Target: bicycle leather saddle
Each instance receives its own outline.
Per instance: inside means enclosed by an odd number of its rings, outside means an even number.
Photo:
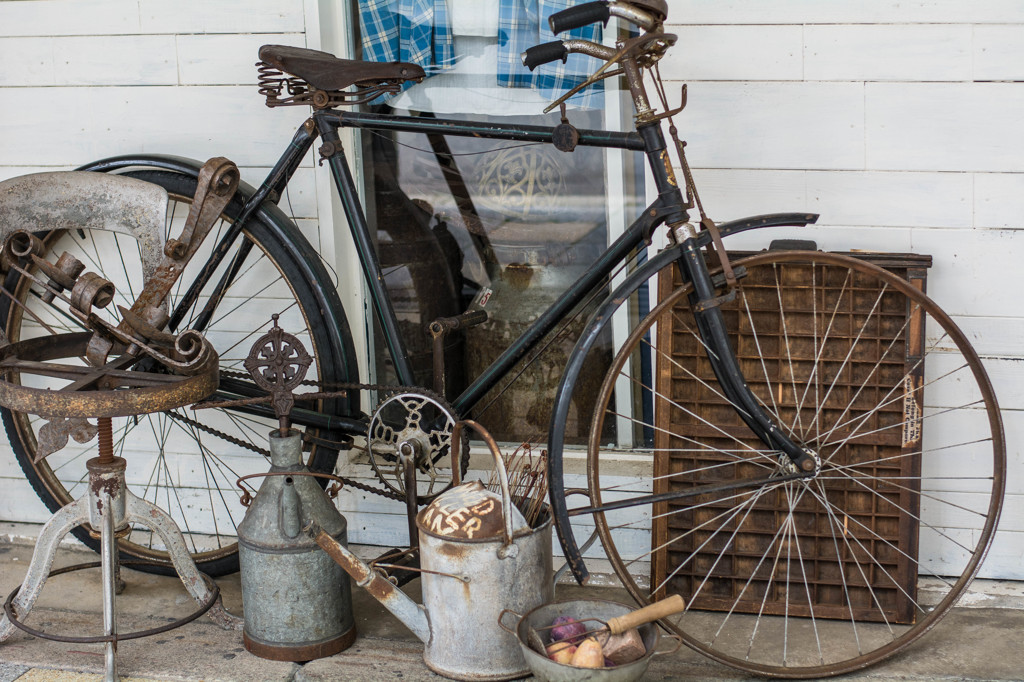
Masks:
[[[302,79],[314,88],[326,91],[340,91],[352,86],[372,86],[384,82],[420,81],[426,76],[421,66],[412,63],[398,62],[370,62],[338,58],[325,52],[302,48],[278,45],[263,45],[259,51],[259,57],[262,61],[287,73]]]

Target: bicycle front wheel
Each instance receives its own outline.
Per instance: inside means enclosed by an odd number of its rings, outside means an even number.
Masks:
[[[235,482],[242,475],[268,471],[267,435],[277,424],[273,416],[232,409],[193,410],[185,407],[171,411],[114,419],[115,454],[126,458],[128,489],[169,513],[185,536],[186,545],[201,571],[215,576],[238,571],[236,528],[245,512]],[[339,328],[326,313],[323,297],[335,297],[335,290],[317,255],[292,225],[272,227],[258,215],[251,218],[206,287],[188,309],[176,332],[199,325],[220,356],[221,388],[225,396],[261,395],[241,365],[254,342],[271,327],[271,314],[278,313],[283,329],[299,338],[314,360],[306,378],[329,382],[344,381],[356,376],[351,353],[336,352],[352,346],[347,327]],[[52,512],[87,492],[85,461],[95,455],[95,443],[74,443],[40,461],[36,461],[37,433],[46,422],[42,417],[2,410],[2,416],[17,459],[40,498]],[[139,244],[129,235],[104,231],[68,230],[49,233],[45,240],[51,254],[71,253],[90,269],[112,281],[117,290],[116,304],[130,307],[143,282]],[[12,273],[5,285],[14,295],[0,301],[0,319],[11,342],[81,329],[72,320],[42,302],[36,286]],[[136,170],[128,175],[162,186],[170,195],[165,236],[179,236],[197,185],[194,177],[168,171]],[[237,197],[229,205],[179,279],[169,297],[169,310],[175,310],[226,229],[237,219],[242,205]],[[144,528],[134,528],[119,543],[120,552],[138,559],[164,561],[169,557],[159,538]],[[331,470],[337,451],[315,446],[308,459],[315,469]],[[210,295],[231,266],[236,269],[219,301]],[[98,541],[81,526],[72,532],[85,544],[97,550]],[[340,401],[323,401],[321,410],[338,410]],[[174,572],[165,566],[142,567],[157,572]],[[306,429],[312,435],[322,435],[315,429]]]
[[[820,472],[806,479],[786,479],[788,458],[768,449],[750,432],[718,386],[694,323],[685,287],[672,266],[660,272],[658,304],[629,334],[601,388],[588,445],[588,484],[594,508],[614,502],[630,505],[593,515],[607,554],[627,589],[641,603],[677,592],[687,600],[687,610],[668,624],[694,649],[723,663],[764,676],[815,678],[851,672],[890,656],[928,631],[953,605],[975,575],[991,541],[1002,504],[1005,457],[1000,416],[988,378],[975,351],[952,320],[913,283],[859,259],[819,252],[766,252],[735,263],[746,270],[735,299],[721,308],[745,379],[761,405],[788,436],[820,456]]]

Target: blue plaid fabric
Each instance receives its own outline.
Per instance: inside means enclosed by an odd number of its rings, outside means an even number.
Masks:
[[[369,61],[399,61],[412,62],[423,66],[428,76],[453,66],[455,61],[451,25],[446,0],[359,0],[359,17],[362,36],[363,59]],[[587,0],[499,0],[499,53],[496,68],[498,85],[509,87],[530,87],[540,90],[543,96],[552,100],[583,81],[598,67],[595,59],[579,54],[570,55],[566,63],[557,62],[540,66],[533,73],[522,65],[520,54],[529,47],[556,39],[547,24],[550,14]],[[573,97],[569,103],[591,109],[602,105],[602,84],[598,83]],[[602,25],[595,24],[563,33],[560,38],[574,38],[600,42]]]
[[[499,85],[510,87],[532,87],[540,90],[544,97],[554,100],[565,91],[583,82],[599,65],[594,58],[578,54],[570,54],[565,65],[559,61],[539,66],[532,72],[522,65],[521,53],[531,46],[556,40],[548,25],[549,15],[588,0],[499,0],[499,51],[497,75]],[[602,96],[603,84],[599,82],[574,96],[569,103],[588,108],[600,107],[603,103]],[[602,27],[600,22],[559,34],[558,39],[580,39],[601,42]]]
[[[454,63],[453,39],[446,0],[360,0],[358,4],[364,60],[385,62],[396,61],[410,62],[423,66],[428,74],[451,67]]]

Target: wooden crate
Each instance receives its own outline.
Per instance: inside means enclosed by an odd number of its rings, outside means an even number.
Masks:
[[[842,495],[843,523],[882,565],[837,545],[828,514],[807,495],[797,504],[794,519],[800,541],[780,550],[774,538],[789,508],[783,489],[764,495],[750,511],[724,524],[715,519],[733,504],[716,502],[714,497],[682,498],[655,506],[652,537],[652,589],[671,577],[657,595],[677,592],[699,609],[809,616],[808,590],[816,617],[850,619],[847,591],[858,619],[882,619],[876,603],[885,605],[888,622],[913,622],[916,593],[919,496],[910,485],[891,485],[874,493],[850,481],[831,479],[825,483],[830,500]],[[904,391],[872,417],[868,431],[905,421],[917,408],[923,377],[923,325],[919,314],[906,310],[906,297],[886,294],[881,300],[879,322],[870,326],[874,344],[864,344],[862,321],[878,297],[878,290],[857,279],[852,289],[832,270],[788,265],[779,275],[785,284],[783,305],[788,314],[785,330],[778,322],[779,299],[767,268],[754,270],[741,282],[758,324],[758,341],[733,333],[731,339],[750,387],[768,404],[766,373],[776,393],[804,389],[814,357],[814,318],[806,290],[810,281],[830,288],[844,299],[831,328],[846,333],[844,344],[860,333],[859,352],[868,354],[847,362],[825,404],[826,411],[838,416],[855,396],[853,419],[902,380]],[[683,327],[693,322],[685,299],[677,307],[671,324],[658,326],[659,348],[671,348],[671,359],[656,366],[654,493],[723,481],[764,476],[765,470],[748,461],[736,461],[714,449],[737,449],[736,438],[755,448],[764,448],[726,402],[701,381],[717,388],[712,369],[693,335]],[[890,428],[846,446],[841,464],[868,463],[873,474],[898,477],[906,483],[920,472],[920,456],[897,456],[911,451],[921,435]],[[923,287],[929,256],[853,253]],[[739,311],[738,301],[722,306],[731,330],[750,328],[746,310]],[[805,568],[809,583],[785,595],[785,571]],[[668,475],[728,463],[682,481]],[[662,297],[680,283],[677,274],[659,281]],[[873,377],[864,375],[881,357],[885,360]],[[792,366],[783,357],[786,347],[798,361]],[[698,450],[688,438],[703,441],[711,447]],[[813,419],[813,409],[803,407],[802,419]],[[825,360],[834,367],[842,367],[842,357]],[[784,419],[796,419],[796,408],[782,415]],[[666,546],[668,537],[686,536]],[[767,547],[773,547],[768,559],[761,561]],[[896,576],[896,584],[884,574]]]

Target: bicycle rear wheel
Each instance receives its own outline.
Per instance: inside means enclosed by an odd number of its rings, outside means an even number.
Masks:
[[[167,510],[182,531],[192,557],[203,572],[217,576],[238,570],[236,530],[246,509],[238,502],[237,477],[268,470],[267,433],[278,424],[274,418],[238,410],[192,410],[187,407],[165,412],[113,420],[115,453],[127,459],[127,482],[133,493]],[[279,313],[281,327],[299,338],[314,359],[307,378],[336,383],[357,376],[355,367],[346,366],[353,358],[347,325],[340,329],[324,311],[323,296],[336,300],[335,288],[317,256],[293,225],[272,227],[258,215],[250,219],[231,251],[175,331],[192,327],[211,298],[210,293],[244,243],[252,246],[203,331],[220,356],[222,394],[231,396],[261,395],[241,366],[253,342],[271,327],[271,314]],[[41,417],[2,410],[3,420],[20,466],[44,503],[52,512],[87,492],[85,461],[95,454],[95,442],[70,445],[39,462],[34,461],[38,430],[45,422]],[[69,230],[49,233],[45,241],[52,254],[67,251],[114,283],[118,293],[115,303],[128,307],[141,290],[142,276],[138,242],[128,235],[103,231]],[[40,301],[37,288],[15,274],[9,276],[5,287],[15,295],[0,299],[0,319],[11,342],[81,328]],[[179,236],[197,185],[194,177],[168,171],[136,170],[127,175],[162,186],[169,194],[166,236]],[[242,205],[237,197],[227,207],[169,296],[170,310],[174,310],[229,225],[239,216]],[[120,552],[136,558],[165,562],[168,555],[157,536],[140,527],[119,541]],[[308,459],[315,469],[331,471],[338,451],[315,446]],[[98,542],[81,526],[72,532],[85,544],[97,550]],[[320,409],[340,411],[342,401],[323,401]],[[174,571],[159,565],[142,569],[158,572]],[[312,435],[322,435],[315,429],[306,429]]]
[[[682,493],[690,488],[783,476],[788,460],[753,437],[717,385],[694,325],[685,287],[667,267],[660,274],[658,305],[634,328],[613,362],[599,394],[588,451],[588,484],[594,508],[615,501],[642,503],[593,515],[607,555],[627,588],[640,603],[677,592],[687,601],[687,610],[667,624],[692,648],[720,662],[763,676],[818,678],[860,669],[901,650],[930,629],[953,605],[975,575],[991,541],[1002,504],[1005,455],[998,405],[978,356],[954,322],[915,286],[891,273],[857,259],[818,252],[766,252],[735,263],[747,270],[735,300],[722,308],[745,379],[763,406],[791,438],[820,455],[821,471],[809,479],[775,481],[651,503],[651,493]]]

